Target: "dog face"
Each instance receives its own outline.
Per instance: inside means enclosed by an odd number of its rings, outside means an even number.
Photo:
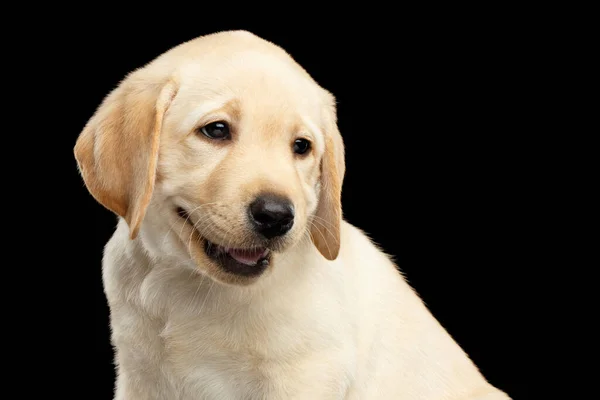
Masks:
[[[126,220],[133,240],[141,233],[142,240],[160,252],[168,251],[160,242],[169,239],[169,250],[194,261],[194,266],[215,280],[231,284],[250,284],[277,261],[277,254],[285,252],[304,238],[309,238],[325,258],[332,260],[338,255],[341,214],[340,196],[344,172],[343,143],[336,125],[335,100],[280,48],[247,32],[223,32],[195,39],[171,50],[143,68],[132,73],[107,97],[81,133],[75,148],[75,155],[83,178],[92,195],[103,205]]]

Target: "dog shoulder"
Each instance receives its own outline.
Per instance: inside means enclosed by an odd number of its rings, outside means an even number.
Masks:
[[[374,241],[365,231],[344,220],[341,226],[341,257],[344,263],[351,265],[360,270],[355,271],[360,274],[367,271],[370,277],[379,277],[387,280],[391,278],[391,284],[398,286],[404,285],[404,280],[402,275],[392,256],[384,251],[381,246]]]

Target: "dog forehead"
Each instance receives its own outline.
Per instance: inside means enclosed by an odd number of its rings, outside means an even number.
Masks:
[[[226,94],[240,98],[249,96],[260,97],[282,101],[293,99],[301,100],[309,96],[318,95],[318,84],[292,59],[283,58],[278,54],[267,53],[251,49],[237,51],[232,53],[211,55],[191,60],[181,65],[177,74],[181,89],[197,95],[205,95]]]
[[[144,68],[146,81],[163,81],[167,77],[178,84],[179,96],[200,97],[204,96],[208,100],[218,97],[227,97],[248,98],[258,102],[271,100],[273,103],[296,102],[295,106],[310,105],[319,99],[322,89],[302,66],[283,48],[247,31],[225,31],[199,37],[175,47],[159,56]]]
[[[179,92],[174,101],[173,107],[180,108],[182,113],[188,114],[186,120],[197,120],[207,113],[224,108],[248,117],[296,120],[309,118],[320,126],[323,103],[323,99],[318,85],[288,64],[267,54],[252,52],[244,52],[221,58],[221,63],[201,61],[188,63],[182,66],[179,77]]]

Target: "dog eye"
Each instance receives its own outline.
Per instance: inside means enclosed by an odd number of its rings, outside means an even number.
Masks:
[[[230,138],[230,131],[228,126],[226,122],[220,121],[216,121],[218,122],[213,122],[204,126],[200,130],[205,136],[212,139],[223,140]]]
[[[304,154],[308,151],[309,151],[311,147],[311,142],[306,139],[296,139],[294,142],[293,146],[293,150],[296,154],[300,154],[300,155]]]

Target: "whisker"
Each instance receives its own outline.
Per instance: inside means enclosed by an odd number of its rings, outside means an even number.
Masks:
[[[232,224],[231,224],[225,235],[226,237],[225,239],[227,244],[226,248],[231,248],[231,245],[234,244],[234,238],[229,234],[235,229],[240,230],[240,221],[236,221]],[[245,233],[242,229],[242,242],[241,246],[245,246],[245,241],[244,237]]]
[[[185,218],[185,223],[187,223],[193,213],[198,211],[200,208],[216,204],[218,204],[218,202],[210,202],[212,203],[207,203],[201,204],[196,207],[190,211],[185,210],[187,215],[186,220]],[[182,225],[182,230],[180,231],[179,236],[181,236],[183,228],[183,226]]]
[[[336,235],[333,234],[332,230],[329,229],[325,223],[329,224],[333,230],[336,227],[328,221],[316,215],[312,216],[319,219],[313,221],[318,222],[328,231],[328,233],[335,237]]]
[[[195,231],[199,233],[202,237],[206,236],[202,233],[198,232],[199,231],[197,225],[202,224],[204,224],[206,225],[204,226],[206,227],[211,225],[205,223],[211,218],[211,214],[206,214],[203,219],[200,220],[193,224],[193,228],[190,232],[190,235],[189,235],[187,247],[188,247],[188,251],[191,252],[191,245],[192,239],[194,232]]]
[[[318,229],[316,229],[322,237],[325,244],[329,252],[331,253],[331,250],[326,239],[324,234]],[[311,221],[311,225],[312,223],[316,228],[316,225],[314,225],[314,222],[318,222],[316,219],[315,221]]]
[[[200,291],[200,289],[203,285],[205,276],[201,274],[200,281],[199,283],[198,281],[198,285],[194,294],[192,297],[190,304],[190,308],[193,308],[195,304],[196,297]]]
[[[327,220],[317,215],[312,215],[313,218],[316,218],[332,227],[333,228],[336,226]]]
[[[204,238],[208,237],[207,236],[206,233],[213,229],[214,226],[216,226],[212,220],[212,216],[208,213],[204,218],[198,221],[198,223],[194,225],[194,229],[198,230],[200,235]],[[207,223],[208,221],[212,221],[212,223]],[[200,225],[202,226],[197,226]]]
[[[198,310],[199,313],[201,313],[208,298],[210,294],[211,290],[215,284],[215,282],[216,281],[212,280],[208,290],[200,307]]]

